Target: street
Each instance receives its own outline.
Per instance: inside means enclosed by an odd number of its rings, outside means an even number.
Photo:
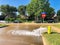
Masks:
[[[42,38],[41,36],[27,36],[23,35],[25,36],[20,35],[22,36],[18,35],[13,35],[9,33],[8,32],[8,31],[13,30],[25,30],[23,29],[31,31],[35,28],[39,28],[39,26],[35,25],[37,26],[33,25],[31,29],[31,24],[29,28],[29,25],[24,24],[26,25],[22,24],[16,24],[18,23],[14,24],[12,23],[11,25],[10,23],[8,27],[0,28],[0,45],[43,45]],[[34,28],[34,26],[35,26],[35,27]]]

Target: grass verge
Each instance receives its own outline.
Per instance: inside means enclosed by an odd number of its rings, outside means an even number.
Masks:
[[[52,25],[59,28],[60,28],[60,24],[54,24],[56,25]]]
[[[0,28],[8,26],[9,25],[4,24],[0,24]]]
[[[56,33],[57,32],[53,32],[50,34],[44,33],[43,35],[45,39],[49,42],[49,45],[60,45],[60,34]]]

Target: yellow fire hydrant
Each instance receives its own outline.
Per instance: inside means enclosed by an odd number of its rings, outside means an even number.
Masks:
[[[48,26],[48,34],[51,34],[51,26]]]

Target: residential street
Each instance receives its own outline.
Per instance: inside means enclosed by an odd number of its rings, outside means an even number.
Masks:
[[[42,44],[42,40],[41,36],[36,36],[38,37],[32,36],[23,36],[21,35],[22,36],[15,35],[17,36],[10,34],[12,33],[7,33],[11,30],[22,30],[20,29],[24,30],[23,29],[24,27],[25,31],[27,28],[27,31],[29,27],[25,27],[28,25],[25,26],[25,25],[21,24],[15,24],[11,23],[13,24],[9,24],[9,26],[4,28],[0,28],[0,45],[44,45]],[[35,28],[38,28],[40,26],[36,27],[34,24]],[[32,31],[33,27],[32,29],[29,30]],[[23,28],[22,27],[21,29],[22,26],[23,25],[23,27]]]

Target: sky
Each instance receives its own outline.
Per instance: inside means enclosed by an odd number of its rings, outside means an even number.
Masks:
[[[4,5],[9,4],[9,5],[17,7],[21,5],[26,5],[30,3],[30,0],[0,0],[0,5]],[[55,12],[58,12],[56,11],[60,9],[60,0],[50,0],[49,3],[50,1],[50,6],[54,8],[55,10]]]

